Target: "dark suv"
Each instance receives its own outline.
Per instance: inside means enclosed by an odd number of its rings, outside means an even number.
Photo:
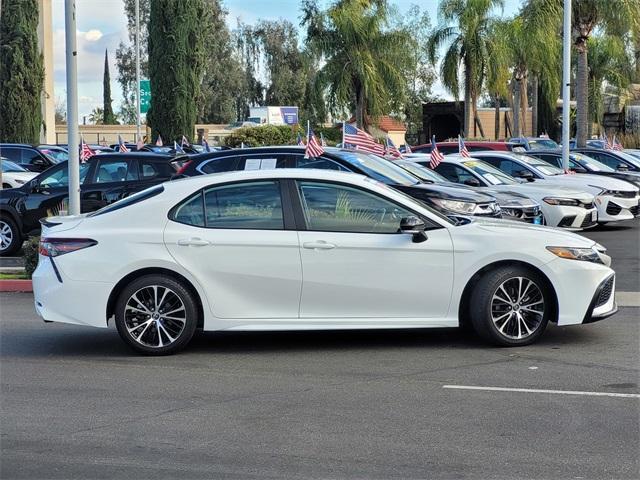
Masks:
[[[81,212],[91,212],[146,188],[170,179],[176,172],[170,161],[176,158],[164,155],[131,153],[97,155],[80,165]],[[23,240],[26,236],[40,233],[40,218],[59,214],[61,210],[67,210],[65,205],[68,200],[68,162],[62,162],[42,173],[21,187],[0,191],[0,256],[10,255],[20,249]]]
[[[242,170],[253,170],[279,168],[307,168],[337,170],[357,173],[366,176],[395,188],[421,201],[442,214],[453,216],[470,216],[501,217],[500,209],[494,197],[457,186],[422,181],[401,167],[388,160],[375,155],[353,150],[334,148],[325,148],[325,152],[320,158],[304,158],[305,148],[295,146],[281,146],[228,150],[191,156],[189,161],[185,163],[181,159],[174,162],[179,165],[178,174],[188,176]]]
[[[0,144],[0,155],[30,171],[37,172],[41,172],[56,164],[56,162],[43,153],[36,147],[25,144]]]

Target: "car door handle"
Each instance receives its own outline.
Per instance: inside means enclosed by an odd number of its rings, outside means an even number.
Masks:
[[[303,247],[306,249],[325,250],[335,249],[336,245],[323,241],[316,241],[314,242],[307,242],[303,243]]]
[[[187,239],[181,239],[176,242],[180,246],[206,246],[212,244],[209,241],[198,238],[191,238]]]

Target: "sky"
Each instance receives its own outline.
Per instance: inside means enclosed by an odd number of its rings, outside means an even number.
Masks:
[[[121,41],[128,42],[128,36],[123,1],[119,0],[76,0],[77,20],[78,75],[79,110],[80,120],[97,106],[102,106],[102,85],[105,49],[109,52],[112,97],[114,110],[118,111],[122,96],[121,90],[117,80],[117,71],[115,63],[115,51]],[[238,19],[245,23],[252,24],[261,19],[268,20],[286,19],[297,25],[300,20],[300,0],[222,0],[229,13],[227,21],[231,28],[235,27]],[[65,40],[64,23],[64,0],[53,0],[54,95],[58,101],[64,102],[66,98]],[[437,7],[440,0],[390,0],[390,4],[395,4],[402,13],[406,12],[412,4],[418,4],[430,14],[432,26],[437,24]],[[510,16],[516,13],[523,0],[505,0],[504,16]],[[438,83],[434,88],[434,93],[446,98],[448,96]]]

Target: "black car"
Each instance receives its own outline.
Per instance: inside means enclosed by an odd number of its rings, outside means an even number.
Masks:
[[[485,194],[431,182],[424,182],[392,162],[378,156],[359,151],[335,148],[325,148],[325,152],[320,158],[304,158],[305,148],[294,146],[283,146],[226,150],[191,156],[189,161],[185,163],[181,160],[174,162],[179,166],[177,176],[191,176],[241,170],[253,170],[277,168],[309,168],[347,171],[361,174],[393,187],[425,203],[437,211],[450,216],[468,216],[501,217],[500,209],[493,197]]]
[[[175,157],[163,155],[130,153],[96,155],[80,165],[81,212],[91,212],[146,188],[170,179],[176,172],[171,162]],[[59,214],[60,210],[66,210],[65,204],[68,200],[68,162],[62,162],[39,175],[21,187],[0,191],[0,256],[10,255],[20,249],[24,237],[40,233],[40,218]]]
[[[636,186],[640,187],[640,171],[620,170],[614,169],[594,158],[591,154],[582,153],[575,151],[571,151],[569,159],[569,169],[576,173],[584,173],[607,176],[626,181]],[[529,151],[527,154],[545,161],[559,168],[563,168],[562,153],[555,151],[541,151]]]
[[[579,148],[570,150],[573,153],[581,153],[590,157],[606,165],[614,170],[626,172],[633,172],[640,173],[640,159],[629,154],[621,151],[607,149],[587,148]]]
[[[30,171],[37,172],[41,172],[56,164],[56,162],[38,149],[38,147],[25,144],[14,144],[4,143],[0,145],[0,155]]]

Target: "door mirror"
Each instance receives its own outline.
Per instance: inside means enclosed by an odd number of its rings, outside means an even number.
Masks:
[[[479,187],[480,185],[479,179],[472,177],[467,179],[463,182],[466,185],[474,187]]]
[[[39,167],[45,167],[46,165],[46,163],[44,159],[40,158],[36,158],[32,160],[32,165]]]
[[[426,241],[428,237],[425,232],[426,227],[424,221],[414,216],[407,217],[403,217],[400,222],[400,232],[413,235],[413,243],[420,243]]]
[[[627,165],[623,163],[619,163],[617,167],[617,170],[620,171],[628,171],[628,167]]]
[[[516,172],[515,172],[514,176],[530,182],[534,181],[534,177],[532,173],[530,171],[526,170],[520,170]]]

